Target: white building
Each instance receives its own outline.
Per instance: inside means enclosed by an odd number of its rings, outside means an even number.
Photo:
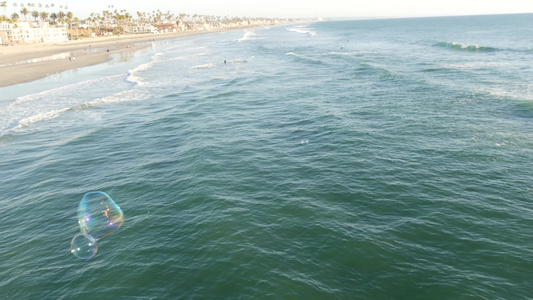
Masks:
[[[4,44],[36,43],[51,43],[68,41],[67,28],[63,27],[49,27],[48,22],[39,23],[39,24],[27,22],[18,22],[13,24],[6,22],[0,22],[0,38]]]
[[[127,28],[127,31],[130,32],[137,34],[147,34],[156,33],[157,31],[157,30],[153,25],[149,24],[143,24],[139,25]]]

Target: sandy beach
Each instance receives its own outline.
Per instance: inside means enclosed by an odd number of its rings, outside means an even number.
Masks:
[[[14,46],[0,46],[0,87],[33,81],[54,74],[68,70],[97,64],[105,62],[110,59],[109,54],[124,51],[134,51],[143,47],[142,43],[158,40],[171,39],[196,35],[219,32],[228,30],[214,30],[212,31],[197,31],[157,34],[129,35],[88,38],[80,40],[51,44],[26,44]]]

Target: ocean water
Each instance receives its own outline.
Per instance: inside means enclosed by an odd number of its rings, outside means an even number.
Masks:
[[[514,15],[321,22],[242,30],[157,42],[139,50],[114,55],[108,63],[57,74],[38,81],[0,89],[0,299],[528,299],[533,295],[533,14]],[[98,242],[98,253],[90,260],[77,259],[69,250],[71,240],[79,231],[76,215],[79,201],[89,191],[104,191],[121,206],[126,220],[121,228]]]

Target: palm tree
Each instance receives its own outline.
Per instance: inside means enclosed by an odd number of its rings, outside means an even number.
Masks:
[[[96,21],[97,33],[100,34],[102,21],[103,18],[99,16],[101,15],[98,13],[94,19],[93,17],[93,21]]]
[[[38,11],[34,11],[30,14],[34,17],[34,21],[36,22],[38,17],[39,17],[39,13]]]
[[[24,8],[20,11],[21,13],[22,14],[23,14],[25,18],[25,21],[27,21],[27,15],[29,12],[27,8],[26,7],[22,7]]]
[[[47,20],[48,16],[48,13],[44,12],[41,12],[40,15],[40,17],[43,22]]]
[[[57,18],[58,18],[57,14],[53,13],[52,12],[49,16],[53,21],[54,24]]]
[[[15,22],[17,22],[19,18],[19,15],[17,13],[13,13],[11,17],[11,19]]]
[[[79,25],[79,21],[80,21],[78,17],[75,17],[73,20],[76,25],[76,29],[77,39],[79,39],[79,29],[78,31]]]
[[[66,17],[68,23],[71,31],[72,31],[72,22],[73,16],[72,12],[67,12]],[[72,40],[72,33],[70,37]]]
[[[7,17],[6,6],[7,8],[7,3],[8,2],[4,1],[0,3],[0,7],[3,7],[4,9],[4,16]]]

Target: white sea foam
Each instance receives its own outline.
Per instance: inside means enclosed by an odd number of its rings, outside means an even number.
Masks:
[[[444,65],[445,68],[462,69],[471,69],[488,68],[499,67],[503,67],[508,65],[508,63],[502,62],[468,62],[470,63],[456,64],[448,64]]]
[[[115,94],[88,102],[60,109],[53,110],[37,113],[21,119],[10,129],[5,127],[3,134],[4,134],[12,130],[19,130],[39,122],[50,120],[58,117],[68,112],[72,111],[88,109],[94,107],[112,104],[122,102],[144,100],[149,98],[148,94],[139,91],[135,89],[132,89],[120,92]]]
[[[185,60],[190,56],[177,56],[179,57],[174,57],[163,61],[166,62],[181,60]]]
[[[494,51],[499,49],[497,49],[492,47],[480,46],[476,44],[468,44],[457,42],[439,42],[434,45],[440,47],[453,49],[457,50],[476,51]]]
[[[354,51],[352,52],[330,52],[326,55],[332,55],[347,56],[351,56],[365,54],[374,54],[378,52],[370,51]]]
[[[317,35],[316,32],[306,29],[302,27],[291,27],[293,28],[288,28],[285,30],[292,32],[303,34],[310,36],[315,36]]]
[[[146,63],[140,65],[133,69],[128,71],[128,75],[126,79],[128,81],[138,85],[142,85],[143,84],[143,80],[144,78],[138,74],[142,71],[147,70],[151,68],[153,64],[153,61]]]
[[[12,129],[17,130],[22,128],[33,124],[40,121],[49,120],[55,118],[59,116],[63,113],[67,111],[71,110],[71,108],[64,108],[64,109],[48,111],[43,113],[41,113],[22,119],[17,123],[19,124]]]
[[[3,135],[13,130],[17,130],[42,121],[53,119],[69,111],[83,109],[88,107],[86,102],[95,99],[104,98],[110,94],[115,94],[122,90],[131,86],[124,81],[124,74],[107,76],[102,78],[88,80],[51,89],[18,98],[7,106],[0,108],[0,135]]]
[[[143,85],[144,83],[144,78],[138,73],[151,69],[155,64],[155,63],[159,61],[159,57],[164,53],[161,53],[163,52],[157,53],[151,57],[151,61],[142,64],[133,69],[128,71],[128,76],[126,80],[133,83],[137,85]]]
[[[138,89],[129,89],[131,90],[126,90],[109,96],[97,99],[91,101],[86,104],[89,108],[90,107],[105,105],[116,103],[132,101],[136,101],[145,100],[150,98],[149,94]]]
[[[204,64],[190,67],[190,69],[198,69],[211,68],[215,66],[214,64],[210,63],[206,64]]]
[[[238,42],[242,42],[247,40],[251,40],[253,36],[255,36],[256,33],[253,31],[249,30],[245,30],[243,37],[237,40]]]
[[[124,76],[122,75],[112,75],[104,77],[75,83],[51,89],[32,94],[19,97],[13,102],[9,105],[0,109],[0,114],[4,111],[8,110],[20,105],[25,102],[34,101],[38,101],[46,98],[53,97],[57,99],[61,97],[65,94],[74,91],[79,91],[87,86],[95,85],[115,79]]]
[[[533,85],[525,82],[517,82],[512,84],[503,81],[499,83],[490,84],[491,85],[482,89],[476,89],[478,93],[483,94],[487,94],[494,98],[499,99],[505,100],[505,99],[522,101],[523,100],[533,100]]]

